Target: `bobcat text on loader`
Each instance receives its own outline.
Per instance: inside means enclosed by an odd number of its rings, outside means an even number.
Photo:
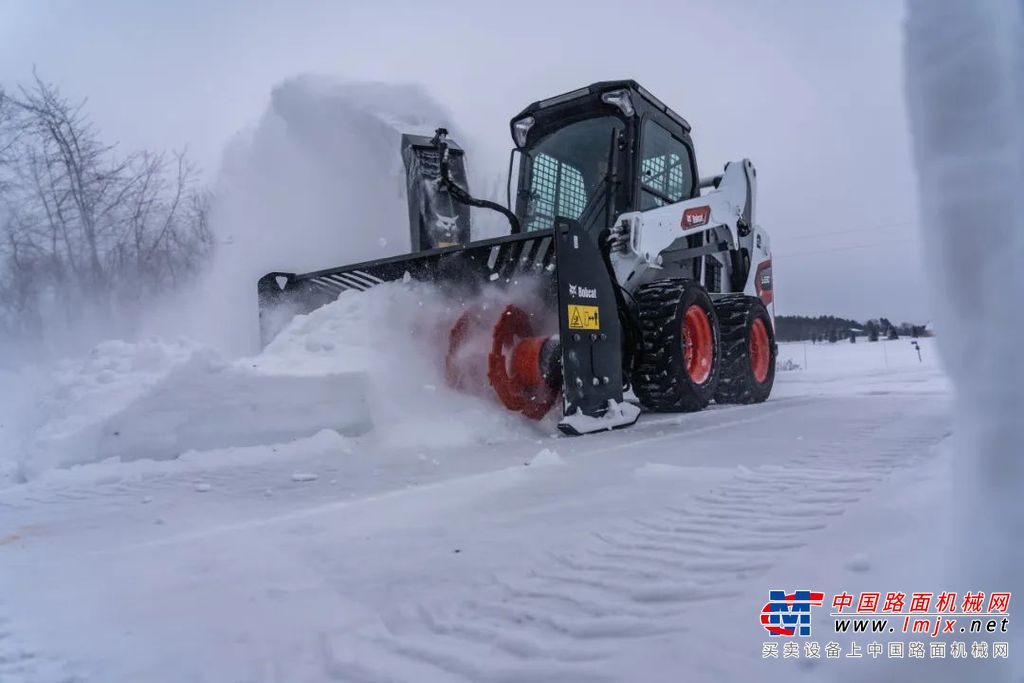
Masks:
[[[261,333],[266,344],[289,316],[310,311],[336,298],[345,289],[363,290],[385,282],[410,278],[433,283],[457,304],[446,348],[438,351],[448,384],[461,390],[493,392],[505,407],[538,420],[562,401],[561,431],[576,435],[635,423],[641,408],[623,395],[631,389],[642,409],[661,412],[701,410],[709,403],[753,403],[767,400],[774,381],[776,350],[773,322],[773,288],[769,237],[755,221],[756,171],[749,160],[728,163],[721,174],[700,179],[688,123],[634,81],[601,82],[530,105],[510,121],[514,147],[509,166],[519,154],[517,189],[512,200],[510,171],[508,206],[472,197],[468,192],[463,152],[440,127],[434,137],[402,135],[402,152],[407,175],[412,254],[303,274],[271,272],[258,281]],[[509,236],[470,242],[470,206],[504,213],[512,228]],[[532,288],[529,297],[512,290],[525,282]],[[483,299],[502,305],[480,305]]]

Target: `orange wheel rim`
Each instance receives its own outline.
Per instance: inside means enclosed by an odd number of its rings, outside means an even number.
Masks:
[[[694,304],[687,309],[684,317],[683,330],[684,364],[688,375],[693,382],[699,385],[707,381],[711,374],[714,354],[713,339],[711,325],[706,312],[699,306]]]
[[[752,323],[749,344],[749,354],[752,372],[757,383],[763,383],[767,379],[770,363],[770,344],[767,329],[762,319],[758,318]]]

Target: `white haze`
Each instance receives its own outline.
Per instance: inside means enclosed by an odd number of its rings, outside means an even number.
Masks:
[[[1020,595],[1024,573],[1024,554],[1019,540],[1024,518],[1020,433],[1024,411],[1024,366],[1019,343],[1024,330],[1014,300],[1024,289],[1024,210],[1024,125],[1020,116],[1024,106],[1024,3],[1005,0],[966,3],[955,0],[912,0],[906,29],[907,87],[924,222],[936,237],[928,242],[928,261],[938,264],[931,282],[938,301],[940,347],[949,373],[956,386],[954,437],[956,472],[954,494],[949,503],[955,507],[961,528],[954,530],[951,584],[983,586]],[[1007,659],[998,676],[986,673],[986,680],[1020,681],[1024,672],[1020,658]],[[937,666],[933,681],[956,680],[952,668]],[[1010,632],[1011,648],[1019,650],[1024,642],[1018,630]]]
[[[342,82],[326,77],[304,76],[290,79],[274,87],[268,107],[253,130],[239,136],[228,146],[217,182],[211,223],[219,245],[208,271],[167,310],[158,312],[148,329],[166,334],[184,330],[189,336],[231,352],[253,351],[257,342],[256,279],[270,271],[305,272],[407,252],[410,248],[405,177],[400,150],[400,132],[428,134],[440,123],[455,129],[450,115],[417,85]]]
[[[926,321],[929,316],[902,89],[901,52],[902,3],[883,0],[849,2],[721,0],[563,3],[528,0],[500,4],[463,0],[417,3],[390,0],[339,2],[261,2],[181,0],[172,4],[98,0],[87,3],[0,3],[0,56],[5,81],[28,77],[34,65],[75,99],[85,97],[105,136],[130,149],[187,147],[213,181],[226,140],[258,118],[274,85],[301,73],[325,73],[347,80],[420,83],[458,119],[471,163],[490,179],[504,172],[510,140],[508,121],[528,103],[602,79],[635,78],[692,122],[700,170],[709,174],[730,160],[749,156],[758,167],[760,220],[773,236],[778,312]]]

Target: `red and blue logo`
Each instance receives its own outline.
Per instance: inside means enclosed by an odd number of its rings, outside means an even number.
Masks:
[[[811,635],[811,606],[822,606],[824,598],[824,593],[805,590],[799,590],[788,594],[783,590],[769,590],[769,602],[765,604],[761,611],[761,623],[771,636],[799,636],[803,637]]]

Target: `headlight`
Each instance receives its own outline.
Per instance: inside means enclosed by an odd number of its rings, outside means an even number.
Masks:
[[[632,117],[635,111],[628,91],[624,90],[616,90],[602,94],[602,101],[606,103],[611,104],[619,108],[622,113],[628,117]]]
[[[521,148],[525,147],[529,131],[535,123],[535,119],[531,116],[527,116],[514,122],[513,127],[513,136],[516,143],[517,147]]]

